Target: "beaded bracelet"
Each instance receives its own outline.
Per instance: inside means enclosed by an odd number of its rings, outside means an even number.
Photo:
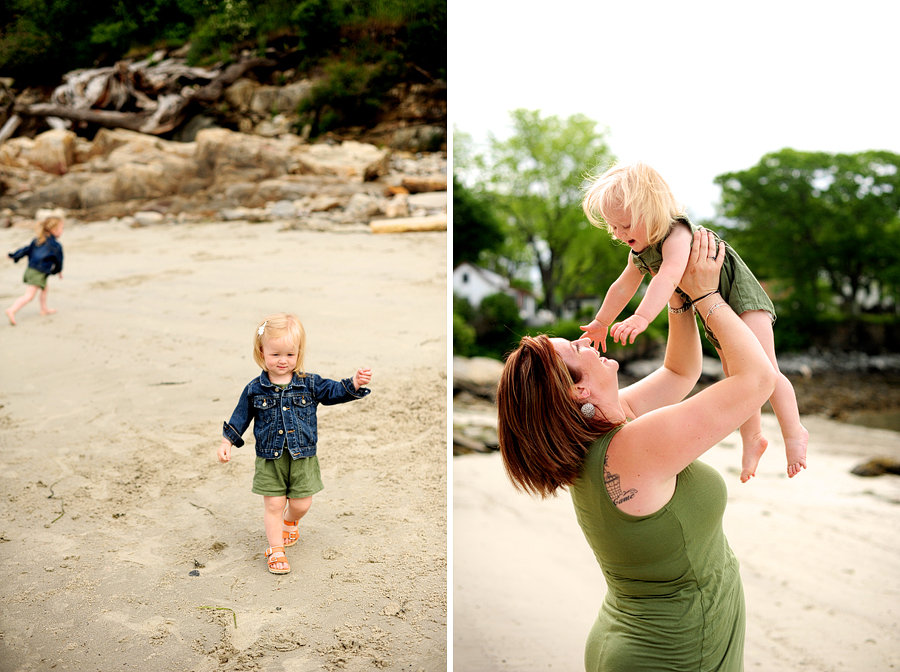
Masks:
[[[707,313],[706,318],[704,321],[705,325],[707,323],[712,313],[719,307],[727,304],[723,301],[720,301],[711,306]]]
[[[694,314],[696,315],[700,314],[698,312],[697,305],[699,302],[713,295],[714,294],[718,293],[718,289],[708,293],[696,299],[692,300]]]

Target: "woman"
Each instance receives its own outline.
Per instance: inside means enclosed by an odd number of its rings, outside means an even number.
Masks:
[[[724,353],[737,364],[732,376],[685,400],[700,374],[701,350],[694,314],[677,293],[670,298],[669,338],[663,367],[627,389],[618,390],[616,362],[599,356],[586,337],[574,342],[546,337],[526,338],[507,360],[498,390],[500,446],[507,472],[517,488],[547,497],[562,487],[569,487],[578,520],[607,580],[607,593],[586,645],[585,666],[590,672],[685,670],[729,672],[743,670],[744,605],[738,565],[723,535],[722,522],[727,492],[717,471],[695,460],[746,421],[773,392],[777,376],[758,340],[716,291],[725,249],[715,250],[712,233],[697,231],[694,236],[690,260],[680,286],[693,300],[693,309],[718,334]]]

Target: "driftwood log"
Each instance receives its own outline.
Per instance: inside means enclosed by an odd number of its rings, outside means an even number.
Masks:
[[[68,82],[54,91],[53,102],[28,105],[17,104],[12,107],[13,116],[55,118],[98,125],[103,127],[127,129],[153,135],[159,135],[175,129],[184,121],[189,106],[193,103],[213,103],[223,95],[225,89],[248,71],[257,67],[274,67],[277,63],[267,58],[253,58],[231,65],[220,71],[207,71],[167,61],[144,69],[141,64],[132,65],[118,64],[114,67],[80,72]],[[210,83],[197,87],[183,86],[179,92],[165,92],[176,86],[181,77],[205,80]],[[125,112],[120,109],[130,102],[142,110],[135,112]],[[117,109],[96,109],[111,104]],[[155,101],[146,91],[157,94]],[[145,85],[145,90],[140,90],[139,85]]]
[[[370,230],[374,233],[387,233],[410,232],[433,231],[445,231],[447,228],[447,215],[444,214],[426,216],[388,219],[376,219],[370,221]]]

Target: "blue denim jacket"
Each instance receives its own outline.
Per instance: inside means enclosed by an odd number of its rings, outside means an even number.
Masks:
[[[318,404],[333,405],[363,398],[371,392],[365,387],[354,390],[352,379],[348,378],[338,381],[323,378],[315,374],[299,375],[295,372],[292,380],[285,389],[271,383],[266,370],[246,386],[230,419],[223,427],[223,435],[237,448],[245,444],[241,437],[253,419],[257,457],[272,459],[280,457],[286,441],[289,451],[294,459],[316,455],[317,435],[316,408]]]
[[[62,271],[63,261],[63,253],[62,246],[52,234],[48,234],[44,244],[38,244],[35,238],[30,244],[8,255],[15,262],[28,255],[28,266],[47,275],[53,275]]]

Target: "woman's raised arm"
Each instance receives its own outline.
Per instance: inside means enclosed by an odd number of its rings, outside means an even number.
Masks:
[[[633,419],[655,409],[681,401],[693,388],[699,378],[702,368],[702,353],[696,321],[689,305],[683,312],[671,312],[684,308],[683,297],[675,292],[669,302],[668,321],[669,329],[663,366],[646,377],[623,389],[619,395],[627,418]]]
[[[729,364],[729,377],[684,401],[646,413],[619,432],[610,447],[609,460],[615,462],[624,484],[626,477],[638,479],[643,487],[668,489],[673,485],[675,476],[697,458],[736,429],[769,398],[775,386],[776,374],[761,345],[751,331],[715,291],[724,253],[724,244],[716,251],[712,232],[695,232],[689,263],[680,286],[693,299],[697,312],[717,335]]]

